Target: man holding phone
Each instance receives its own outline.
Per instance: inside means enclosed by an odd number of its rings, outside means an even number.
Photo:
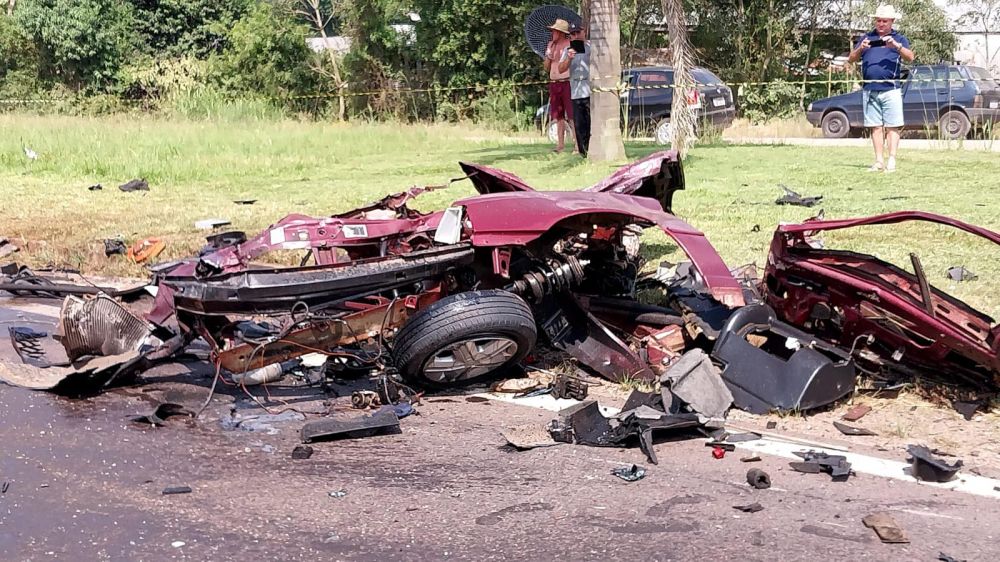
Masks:
[[[883,171],[890,173],[896,170],[895,158],[900,136],[900,130],[904,124],[901,88],[902,61],[911,62],[915,57],[907,38],[893,29],[894,22],[901,17],[892,5],[880,5],[872,16],[875,21],[875,29],[861,38],[849,55],[848,62],[862,61],[864,126],[871,129],[876,161],[868,170],[876,172]],[[888,161],[882,158],[888,140]]]
[[[589,41],[586,41],[586,31],[580,24],[572,23],[570,27],[570,46],[564,50],[559,63],[559,70],[563,72],[570,71],[570,88],[575,137],[578,151],[584,158],[588,155],[591,123],[590,116],[590,64]]]

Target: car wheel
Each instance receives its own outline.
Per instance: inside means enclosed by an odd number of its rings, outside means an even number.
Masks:
[[[654,138],[656,143],[664,146],[672,144],[673,134],[672,125],[668,119],[662,119],[657,124],[654,130]]]
[[[940,135],[945,138],[951,140],[963,139],[967,137],[971,127],[970,121],[966,115],[960,111],[952,110],[943,114],[938,123]]]
[[[548,123],[547,136],[550,142],[554,144],[558,143],[558,131],[557,124],[554,120]],[[566,144],[571,144],[573,142],[573,132],[569,126],[569,122],[566,123],[564,140]]]
[[[487,290],[461,293],[447,297],[418,313],[401,328],[393,343],[393,357],[395,366],[403,377],[412,382],[432,387],[464,385],[488,379],[503,369],[523,359],[535,345],[537,331],[533,315],[527,303],[515,294],[500,290]]]
[[[847,115],[840,111],[832,111],[824,116],[821,123],[821,127],[824,137],[829,138],[846,138],[851,132],[851,127]]]

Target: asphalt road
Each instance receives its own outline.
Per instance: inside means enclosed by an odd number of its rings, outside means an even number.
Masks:
[[[127,421],[130,415],[149,412],[154,401],[167,399],[195,406],[205,397],[209,374],[169,365],[149,377],[146,385],[75,400],[0,385],[0,491],[0,560],[402,560],[427,559],[628,560],[816,560],[935,560],[941,552],[960,560],[985,560],[1000,554],[1000,511],[997,500],[864,474],[837,483],[825,475],[791,472],[786,459],[765,456],[760,463],[742,463],[740,450],[716,461],[699,438],[656,444],[660,465],[649,465],[638,449],[592,448],[567,445],[517,452],[506,446],[499,429],[522,423],[544,423],[553,418],[552,412],[501,402],[469,402],[463,394],[426,397],[417,414],[401,420],[401,434],[315,444],[311,459],[292,460],[301,421],[275,425],[276,434],[224,430],[218,420],[236,406],[243,414],[260,412],[235,389],[227,386],[198,421],[175,418],[157,429]],[[303,388],[272,389],[272,393],[302,410],[348,409],[347,399]],[[889,511],[909,536],[910,544],[883,544],[860,520],[875,511]],[[646,478],[630,484],[610,475],[611,469],[633,463],[647,466]],[[770,472],[773,488],[753,491],[744,481],[751,465]],[[732,506],[760,502],[764,511],[743,514]],[[192,494],[162,495],[163,488],[190,485]]]

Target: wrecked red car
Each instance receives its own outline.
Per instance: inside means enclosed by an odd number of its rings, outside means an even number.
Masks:
[[[803,224],[779,225],[772,242],[762,287],[766,302],[773,307],[779,318],[851,353],[859,369],[879,379],[893,380],[915,376],[978,388],[1000,385],[1000,328],[992,318],[931,285],[918,256],[910,253],[914,274],[871,255],[848,251],[825,249],[814,243],[812,237],[825,231],[873,225],[888,225],[911,221],[924,221],[952,227],[1000,245],[1000,234],[950,218],[926,212],[906,211],[856,219],[808,221]]]

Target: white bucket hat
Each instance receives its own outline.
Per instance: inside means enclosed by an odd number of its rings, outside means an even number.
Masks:
[[[887,19],[898,20],[902,19],[902,14],[897,11],[894,6],[887,4],[883,4],[878,6],[874,14],[870,14],[873,19]]]

